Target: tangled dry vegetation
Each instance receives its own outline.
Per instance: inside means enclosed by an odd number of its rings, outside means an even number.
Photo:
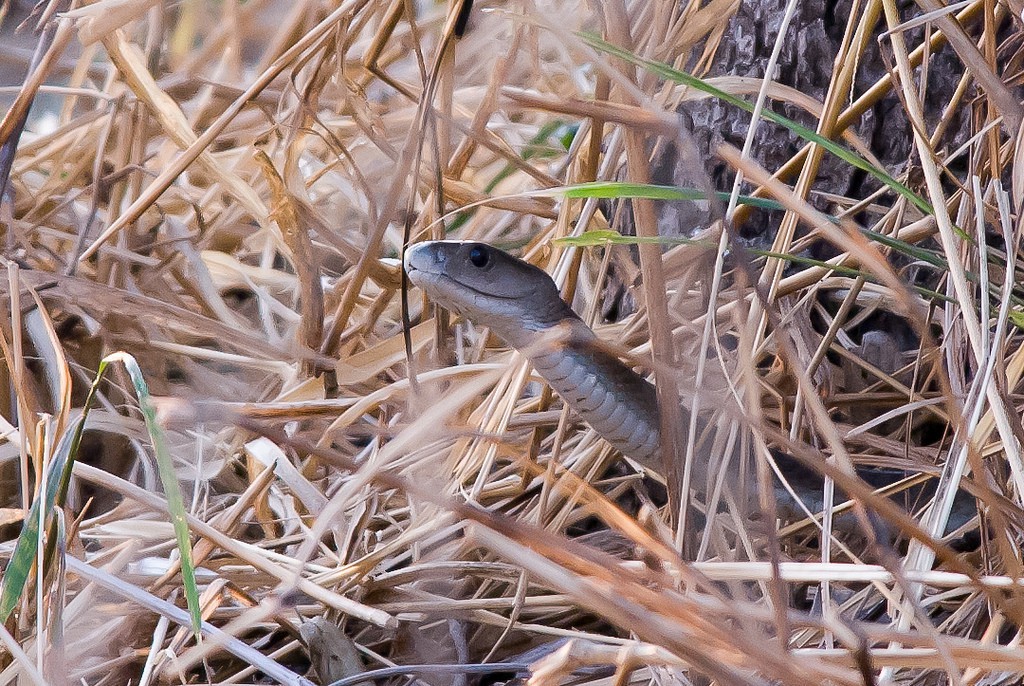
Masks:
[[[193,639],[168,506],[133,379],[115,364],[99,386],[64,504],[2,632],[2,683],[407,683],[723,683],[1019,683],[1024,673],[1020,398],[1022,293],[1014,287],[1023,183],[1020,105],[1022,2],[853,0],[830,16],[841,37],[824,98],[711,68],[740,1],[476,2],[462,22],[459,2],[111,0],[71,4],[51,0],[27,22],[41,47],[0,128],[4,264],[3,547],[9,580],[15,542],[62,439],[72,433],[102,357],[119,350],[134,356],[153,395],[186,508],[206,635]],[[684,473],[670,473],[668,490],[634,472],[541,386],[517,352],[405,290],[398,260],[405,241],[446,235],[505,246],[550,271],[601,335],[713,418],[701,449],[677,446],[685,460],[719,459],[733,443],[762,486],[760,503],[744,503],[736,483],[716,484],[712,497],[668,497]],[[817,182],[820,165],[842,159],[798,132],[783,164],[762,168],[760,149],[699,148],[675,111],[688,101],[741,110],[638,59],[677,66],[765,110],[741,116],[774,139],[795,135],[766,116],[791,115],[857,154],[870,181],[858,197]],[[632,226],[649,238],[670,214],[649,188],[579,186],[596,180],[648,184],[664,164],[695,172],[698,192],[744,175],[743,191],[778,205],[687,202],[709,216],[686,244],[575,247],[554,240]],[[781,451],[826,474],[876,516],[772,521],[768,475]],[[908,485],[928,480],[936,494],[900,512],[851,475],[853,465],[905,469]],[[855,127],[880,102],[899,110],[905,124],[863,141]],[[979,501],[981,515],[944,538],[958,483]],[[882,146],[909,140],[909,160],[886,167]],[[953,75],[954,87],[935,108],[931,79]],[[857,77],[881,61],[883,76],[865,88]],[[755,43],[761,77],[774,46]],[[780,27],[793,3],[767,12]]]

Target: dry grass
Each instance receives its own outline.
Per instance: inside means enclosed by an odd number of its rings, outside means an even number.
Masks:
[[[91,415],[60,533],[66,561],[34,579],[0,637],[1,683],[322,683],[389,666],[532,663],[533,684],[578,683],[1019,683],[1024,673],[1021,552],[1024,483],[1018,391],[1024,366],[1015,262],[1024,179],[1019,90],[1020,3],[968,2],[942,12],[937,0],[900,12],[893,0],[855,2],[825,100],[745,76],[711,79],[723,91],[809,112],[818,132],[877,162],[851,128],[878,100],[894,97],[913,126],[915,156],[895,173],[933,209],[884,189],[857,198],[815,185],[825,151],[810,142],[775,170],[760,167],[757,148],[713,150],[747,181],[744,192],[775,198],[784,209],[770,214],[768,255],[744,250],[732,229],[753,222],[757,212],[725,202],[733,224],[713,221],[692,245],[579,249],[552,241],[621,225],[625,205],[532,191],[597,180],[651,181],[652,161],[666,143],[690,144],[673,110],[707,96],[593,49],[577,32],[592,31],[635,54],[705,75],[738,2],[475,2],[465,36],[455,37],[456,8],[397,0],[326,2],[104,0],[72,9],[55,0],[41,8],[42,50],[0,127],[1,156],[16,151],[0,215],[5,251],[3,502],[5,563],[54,446],[81,409],[100,358],[118,349],[136,356],[157,396],[185,497],[208,632],[198,644],[188,627],[173,536],[147,436],[127,375],[114,372]],[[773,447],[782,449],[854,496],[901,535],[892,547],[841,517],[767,525],[752,521],[735,483],[713,484],[710,508],[662,507],[652,483],[613,465],[618,458],[533,381],[525,361],[468,323],[457,325],[411,290],[404,319],[399,255],[405,242],[447,233],[511,248],[548,269],[596,323],[609,267],[645,306],[598,333],[651,366],[664,397],[686,394],[717,420],[703,442],[680,441],[676,451],[691,462],[741,445],[751,476],[767,483]],[[937,497],[906,513],[852,475],[857,465],[888,466],[938,478]],[[985,514],[970,527],[981,543],[959,554],[941,536],[962,476]],[[928,65],[945,50],[960,57],[963,84],[942,111],[927,110]],[[852,87],[868,46],[879,36],[890,74],[862,93]],[[654,236],[663,205],[637,198],[630,205],[639,236]],[[421,669],[426,683],[477,683],[471,670]],[[36,101],[25,136],[18,138],[19,115]],[[868,242],[860,227],[906,244]],[[775,507],[765,486],[760,507]]]

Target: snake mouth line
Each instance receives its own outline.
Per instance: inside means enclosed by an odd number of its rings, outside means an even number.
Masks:
[[[491,292],[478,289],[463,282],[453,278],[442,271],[435,271],[407,266],[406,271],[411,281],[416,283],[414,275],[426,282],[431,282],[435,284],[441,282],[452,284],[466,292],[472,293],[484,297],[505,300],[516,300],[516,298],[505,296]]]

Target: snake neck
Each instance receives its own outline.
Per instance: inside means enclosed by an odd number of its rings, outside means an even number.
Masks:
[[[660,471],[660,420],[655,388],[603,346],[592,331],[578,317],[572,316],[554,325],[528,335],[524,346],[517,346],[531,362],[535,369],[577,414],[622,453],[649,468]]]

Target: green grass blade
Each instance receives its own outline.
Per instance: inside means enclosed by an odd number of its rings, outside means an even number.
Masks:
[[[819,145],[849,164],[868,173],[898,194],[906,198],[928,216],[935,213],[928,202],[883,170],[873,165],[857,154],[814,131],[768,109],[762,109],[761,117],[784,127],[803,139]],[[643,59],[592,34],[580,33],[581,38],[593,48],[629,62],[665,79],[699,90],[748,112],[753,112],[754,106],[747,101],[719,89],[692,75],[660,62]]]
[[[597,198],[601,199],[640,198],[667,201],[686,201],[703,200],[707,198],[706,193],[697,189],[671,186],[607,181],[595,181],[550,189],[552,193],[569,198]],[[786,209],[782,204],[774,200],[746,195],[740,195],[739,203],[763,209],[774,210]],[[715,192],[716,197],[726,203],[729,199],[731,194],[724,192]]]
[[[0,583],[0,623],[6,622],[24,592],[26,583],[38,553],[39,529],[39,507],[45,507],[43,519],[48,531],[44,565],[48,565],[58,538],[53,515],[54,506],[63,507],[74,462],[77,455],[86,421],[99,385],[110,363],[120,361],[125,365],[139,400],[140,409],[152,441],[180,556],[183,584],[194,632],[198,638],[201,625],[199,599],[184,503],[162,429],[156,421],[156,414],[146,382],[135,359],[126,353],[113,353],[102,360],[84,405],[82,416],[70,425],[60,440],[48,469],[47,490],[41,497],[36,499],[27,515],[9,564]]]
[[[102,360],[83,407],[82,415],[71,424],[59,441],[48,469],[46,492],[34,501],[19,535],[11,561],[0,583],[0,623],[6,622],[22,594],[33,564],[37,556],[39,536],[39,507],[45,507],[43,520],[48,532],[47,543],[43,564],[48,568],[57,541],[53,511],[55,507],[63,507],[69,485],[74,462],[78,453],[85,424],[100,382],[108,365],[108,361]]]
[[[649,237],[627,236],[612,230],[592,230],[577,236],[564,237],[552,240],[555,245],[577,247],[592,247],[614,245],[635,245],[645,243],[654,243],[676,245],[684,244],[691,245],[697,245],[711,249],[715,247],[714,243],[704,240],[697,240],[679,237]]]
[[[696,189],[670,186],[598,181],[551,189],[551,194],[571,198],[599,198],[603,199],[638,198],[666,201],[688,201],[705,199],[707,194]],[[879,243],[911,258],[927,263],[944,271],[948,270],[948,263],[938,254],[907,242],[867,229],[860,229],[869,240]],[[557,239],[556,243],[583,247],[601,244],[635,244],[642,241],[622,236],[614,231],[603,232],[594,231],[584,234],[590,238],[579,237]],[[738,203],[769,210],[784,210],[785,206],[777,201],[758,197],[741,195]],[[717,196],[724,201],[728,200],[729,194],[725,192],[716,192]],[[650,242],[666,242],[658,237]],[[837,222],[836,218],[826,215],[832,222]]]
[[[163,431],[156,418],[156,410],[143,374],[135,358],[126,353],[118,352],[107,356],[105,360],[123,362],[136,393],[142,415],[153,445],[159,473],[164,490],[179,552],[184,590],[195,637],[199,640],[201,625],[201,618],[198,589],[195,577],[195,569],[191,553],[191,543],[184,502]]]
[[[527,144],[521,153],[521,157],[524,161],[536,158],[549,158],[567,151],[578,129],[578,124],[573,124],[561,119],[555,119],[543,125]],[[514,165],[507,163],[502,169],[485,187],[484,192],[490,194],[504,180],[513,174],[517,169]],[[549,145],[552,138],[556,139],[561,146],[561,150]]]
[[[671,245],[694,245],[714,250],[716,244],[708,241],[696,240],[678,237],[648,237],[626,236],[612,230],[594,230],[583,233],[579,236],[565,237],[553,240],[555,244],[582,248],[615,245],[634,245],[642,243],[657,243]],[[872,275],[856,268],[831,264],[821,260],[755,248],[747,246],[746,251],[759,257],[769,257],[800,265],[825,269],[840,275],[852,277],[862,277],[873,284],[879,282]],[[953,302],[949,297],[929,289],[910,284],[911,289],[929,299]]]
[[[35,499],[29,511],[26,515],[10,561],[0,581],[0,623],[6,622],[21,597],[37,556],[39,539],[40,508],[44,507],[43,519],[49,527],[60,484],[65,471],[69,473],[76,453],[85,419],[84,415],[70,425],[59,442],[48,468],[47,488],[45,493]]]
[[[57,544],[57,532],[53,518],[53,509],[63,507],[68,496],[68,486],[82,440],[82,436],[96,392],[108,363],[105,359],[100,361],[98,370],[86,397],[81,417],[74,421],[60,438],[48,468],[45,494],[34,502],[22,530],[18,535],[11,561],[0,584],[0,621],[6,621],[22,596],[38,552],[39,540],[39,507],[46,507],[43,519],[48,533],[43,561],[44,568],[48,568]]]

